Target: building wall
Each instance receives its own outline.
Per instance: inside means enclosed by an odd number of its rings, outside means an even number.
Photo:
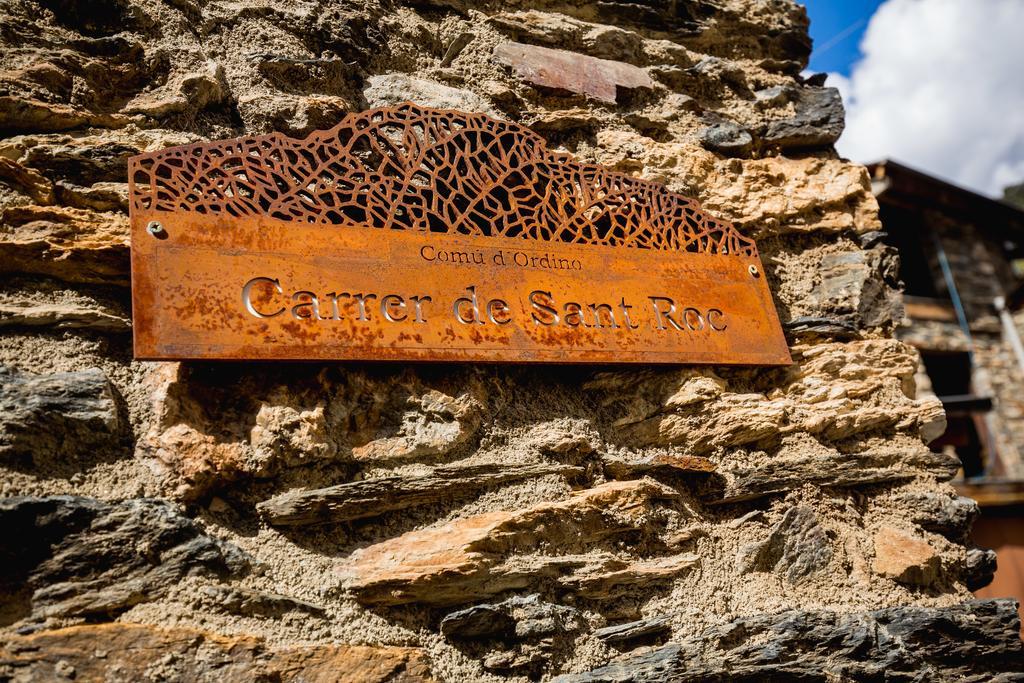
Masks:
[[[973,380],[973,394],[993,397],[993,410],[986,419],[999,455],[999,463],[991,474],[1013,478],[1024,478],[1024,461],[1021,456],[1024,439],[1024,374],[993,307],[994,298],[1011,292],[1015,282],[1010,267],[1001,249],[980,226],[971,224],[966,217],[952,217],[933,210],[923,210],[925,226],[936,231],[941,241],[969,323],[971,335],[970,341],[955,320],[928,320],[909,317],[897,332],[898,338],[924,351],[944,351],[973,352],[976,369]],[[947,293],[938,260],[934,259],[932,265],[939,291]]]
[[[838,91],[801,78],[810,46],[804,9],[782,0],[657,3],[548,0],[514,3],[419,0],[415,2],[104,0],[94,3],[28,0],[3,4],[0,59],[0,364],[0,678],[36,680],[530,680],[671,680],[914,677],[987,678],[1023,667],[1014,604],[973,601],[970,589],[991,571],[965,543],[974,508],[948,485],[958,463],[926,449],[944,422],[936,399],[915,397],[916,352],[892,336],[900,315],[893,256],[877,242],[878,210],[864,169],[839,158],[832,146],[843,126]],[[335,123],[347,112],[405,101],[490,114],[523,123],[575,157],[664,183],[756,237],[795,362],[787,368],[365,364],[142,363],[131,359],[126,158],[175,144],[281,130],[300,136]],[[551,89],[549,77],[494,55],[508,40],[528,45],[570,88]],[[956,647],[934,640],[939,625]]]

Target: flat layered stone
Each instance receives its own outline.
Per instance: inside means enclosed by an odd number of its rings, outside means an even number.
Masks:
[[[449,499],[460,494],[470,493],[482,488],[525,479],[553,475],[578,475],[583,473],[583,468],[554,464],[540,464],[517,466],[494,464],[485,465],[437,467],[429,474],[421,476],[396,476],[362,480],[309,491],[293,491],[259,503],[256,508],[270,524],[281,526],[319,524],[373,517],[387,512]]]
[[[504,42],[495,47],[494,56],[496,61],[511,68],[518,77],[534,86],[584,95],[612,105],[618,103],[620,91],[643,90],[652,90],[656,87],[654,82],[643,69],[626,63],[592,57],[564,50],[554,49],[513,42]]]
[[[0,366],[0,460],[25,459],[41,464],[92,455],[96,451],[111,451],[117,446],[124,428],[115,397],[115,390],[102,370],[96,367],[77,371],[37,375],[20,372],[10,367]]]
[[[774,571],[785,575],[789,583],[796,583],[808,576],[824,570],[832,558],[831,542],[814,509],[805,505],[798,505],[788,509],[763,541],[741,548],[739,563],[741,571]]]
[[[604,468],[607,473],[616,478],[633,478],[643,476],[647,474],[710,474],[716,470],[715,464],[708,458],[667,453],[660,453],[635,460],[628,460],[606,456],[603,459]]]
[[[531,549],[594,545],[646,527],[656,501],[677,498],[675,490],[648,479],[608,483],[579,492],[566,500],[540,504],[520,510],[486,513],[456,520],[441,526],[417,530],[355,552],[346,572],[349,588],[363,604],[400,604],[414,602],[435,605],[454,605],[507,591],[537,586],[546,579],[578,593],[599,597],[613,594],[615,587],[675,575],[696,564],[696,556],[642,560],[619,557],[607,550],[589,555],[527,554]]]
[[[131,319],[100,307],[68,302],[56,303],[42,303],[26,301],[0,302],[0,328],[11,327],[42,327],[60,329],[88,329],[109,332],[126,332],[131,330]]]
[[[122,285],[129,285],[129,229],[127,216],[119,213],[102,213],[66,207],[29,205],[6,208],[0,219],[7,229],[0,233],[0,273],[28,273],[48,276],[70,282]]]
[[[605,627],[595,630],[591,635],[615,647],[622,647],[639,641],[646,640],[666,635],[671,632],[671,620],[667,615],[648,618]]]
[[[135,499],[112,503],[74,496],[0,498],[0,525],[11,538],[22,539],[17,545],[0,545],[0,585],[6,609],[16,611],[24,623],[38,623],[50,618],[86,617],[96,618],[116,616],[135,605],[159,598],[185,577],[194,574],[225,577],[245,575],[250,564],[246,555],[238,548],[215,539],[165,500]],[[26,604],[18,606],[22,591],[27,591]]]
[[[260,638],[245,636],[228,636],[187,628],[166,628],[130,623],[112,623],[80,626],[40,632],[25,636],[15,635],[0,636],[0,676],[10,676],[19,681],[46,681],[69,680],[84,682],[153,680],[152,676],[158,671],[160,680],[193,681],[220,681],[224,683],[247,683],[251,681],[304,681],[310,683],[422,683],[433,680],[426,655],[419,648],[340,645],[273,647]]]
[[[489,653],[482,659],[484,668],[492,671],[529,673],[535,676],[557,651],[572,648],[574,639],[587,628],[587,620],[581,611],[573,607],[546,602],[537,594],[522,596],[514,596],[500,602],[477,605],[448,614],[441,622],[440,629],[444,636],[464,649],[475,658],[485,650]]]
[[[739,680],[822,681],[840,680],[917,681],[924,675],[936,680],[991,681],[1016,681],[1024,667],[1024,645],[1018,635],[1019,623],[1014,600],[975,600],[944,608],[908,606],[857,612],[795,610],[741,617],[707,629],[699,634],[615,662],[585,673],[566,675],[552,679],[558,683],[690,683]]]
[[[935,477],[940,480],[948,480],[955,476],[961,464],[956,457],[933,452],[922,446],[912,450],[890,449],[878,449],[861,453],[843,454],[833,453],[782,458],[775,462],[766,462],[756,465],[744,465],[719,469],[726,482],[713,482],[705,488],[702,495],[705,501],[714,504],[739,502],[796,489],[809,484],[828,487],[854,487],[912,479],[921,476]]]
[[[835,143],[842,134],[845,124],[845,112],[838,88],[805,87],[794,91],[793,96],[795,113],[793,117],[773,121],[768,124],[763,134],[764,142],[784,148],[808,148],[829,146]]]
[[[952,540],[961,542],[965,540],[974,522],[981,512],[977,502],[969,497],[937,492],[908,492],[900,495],[898,500],[906,506],[912,520],[926,530],[941,534]]]

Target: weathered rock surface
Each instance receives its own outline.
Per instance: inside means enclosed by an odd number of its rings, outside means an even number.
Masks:
[[[872,567],[875,573],[905,584],[928,586],[937,579],[941,566],[941,560],[937,551],[925,540],[902,530],[887,526],[874,533],[874,549],[875,555]]]
[[[480,655],[485,669],[505,672],[527,668],[535,670],[556,652],[571,645],[575,636],[586,629],[587,621],[577,609],[543,601],[538,594],[524,596],[515,596],[498,603],[478,605],[448,614],[440,623],[441,633],[447,638],[468,647],[473,655]]]
[[[792,490],[808,484],[829,487],[853,487],[912,479],[921,476],[947,480],[954,477],[960,465],[958,458],[935,453],[922,446],[904,448],[876,448],[862,453],[827,453],[786,457],[757,465],[732,465],[718,470],[723,479],[710,482],[703,490],[703,497],[710,503],[727,503],[743,501]]]
[[[622,648],[636,643],[667,635],[671,632],[671,620],[664,615],[605,627],[593,631],[593,636],[615,647]]]
[[[274,648],[258,638],[243,636],[224,636],[186,628],[163,628],[127,623],[78,626],[41,632],[26,636],[0,636],[0,677],[15,681],[36,682],[70,680],[82,682],[161,680],[242,682],[255,681],[305,681],[311,683],[414,683],[434,680],[424,653],[417,648],[336,645]]]
[[[675,490],[647,479],[609,483],[576,493],[569,499],[509,512],[494,512],[457,520],[446,525],[414,531],[356,552],[348,569],[349,589],[365,604],[400,604],[414,601],[434,605],[457,604],[515,589],[536,588],[545,581],[595,599],[611,597],[620,587],[670,578],[695,565],[699,559],[692,554],[648,559],[621,558],[606,550],[583,554],[601,544],[630,533],[642,532],[656,501],[679,497]],[[543,549],[558,549],[562,552],[550,554]]]
[[[796,159],[779,156],[748,160],[722,159],[694,144],[657,140],[635,133],[604,129],[596,134],[600,147],[596,160],[614,168],[668,183],[672,188],[699,199],[705,208],[732,221],[747,234],[757,237],[780,234],[835,233],[845,231],[868,232],[879,228],[877,205],[870,193],[870,181],[864,169],[832,159],[812,156]],[[702,123],[695,133],[708,127]]]
[[[621,27],[584,21],[558,13],[528,10],[498,14],[490,18],[489,22],[505,34],[522,43],[530,43],[579,52],[598,58],[625,61],[631,63],[646,62],[645,41],[639,33]],[[685,51],[681,48],[677,48],[681,53]]]
[[[690,637],[582,674],[557,677],[558,683],[644,683],[743,680],[787,680],[818,681],[841,680],[916,681],[924,678],[973,681],[1018,681],[1024,666],[1024,648],[1018,636],[1019,620],[1013,600],[970,601],[950,608],[896,607],[867,612],[793,611],[739,618]]]
[[[129,285],[129,233],[127,216],[116,213],[102,213],[89,210],[66,207],[21,206],[7,208],[0,213],[0,222],[5,227],[0,233],[0,273],[29,273],[48,276],[72,282],[124,285]]]
[[[440,632],[448,638],[461,639],[499,638],[524,638],[548,635],[557,629],[565,632],[580,630],[583,626],[581,614],[576,609],[544,602],[537,594],[526,596],[515,596],[499,603],[482,604],[450,613],[441,620]]]
[[[629,460],[608,456],[602,459],[605,471],[613,477],[621,479],[650,475],[655,476],[659,474],[686,474],[693,475],[708,474],[714,472],[716,468],[713,462],[706,458],[691,456],[676,455],[671,453],[658,453],[633,460]]]
[[[33,461],[40,464],[93,455],[95,450],[113,451],[118,445],[124,427],[115,398],[115,390],[101,369],[95,368],[72,372],[35,375],[19,372],[10,367],[0,366],[0,460]]]
[[[911,519],[926,530],[941,534],[955,541],[964,541],[980,511],[978,503],[970,498],[947,493],[919,492],[909,492],[899,495],[898,500],[906,506],[911,515]]]
[[[480,465],[446,466],[436,468],[428,475],[403,477],[399,476],[360,480],[321,489],[290,492],[258,504],[257,509],[268,522],[275,525],[295,525],[318,524],[372,517],[391,511],[434,502],[477,491],[482,488],[509,482],[555,474],[572,476],[582,474],[583,468],[554,464],[544,464],[516,466],[486,464]]]
[[[586,56],[564,50],[553,49],[511,42],[498,44],[494,52],[495,61],[510,67],[518,77],[534,86],[588,96],[605,103],[613,105],[619,102],[624,95],[636,90],[654,90],[655,84],[644,70],[625,63]]]
[[[432,389],[420,396],[410,398],[410,404],[414,409],[405,413],[398,435],[372,441],[364,446],[353,449],[353,458],[363,461],[386,461],[405,460],[444,455],[469,442],[476,434],[482,423],[481,404],[469,394],[453,397]]]
[[[968,590],[975,591],[988,585],[992,582],[997,566],[997,556],[994,550],[973,548],[967,551],[964,572],[964,581]]]
[[[829,146],[838,140],[845,126],[845,113],[838,89],[832,88],[803,87],[790,92],[795,109],[795,115],[791,118],[776,120],[769,123],[763,134],[764,142],[784,148],[805,148]]]
[[[11,327],[45,327],[59,329],[86,329],[109,332],[123,332],[130,331],[131,321],[126,317],[99,307],[70,303],[0,302],[0,328]]]
[[[1008,609],[923,610],[913,604],[954,605],[991,572],[991,554],[962,546],[972,510],[950,499],[905,497],[942,491],[957,463],[924,447],[945,425],[940,402],[915,398],[916,352],[888,337],[899,316],[895,263],[886,249],[868,174],[829,147],[842,128],[842,106],[822,77],[802,77],[810,47],[806,11],[792,0],[581,1],[353,0],[234,1],[142,0],[23,0],[0,7],[0,273],[0,364],[28,373],[70,373],[92,389],[72,401],[93,407],[66,411],[42,377],[20,375],[44,388],[12,399],[29,453],[0,456],[0,488],[41,497],[72,492],[120,502],[65,503],[5,524],[0,589],[0,677],[90,680],[417,680],[430,677],[458,682],[496,675],[538,679],[623,658],[618,679],[644,680],[642,647],[686,642],[686,662],[651,656],[682,680],[1008,679],[1020,666],[1005,637],[1016,628]],[[297,136],[335,125],[346,112],[404,101],[492,114],[528,126],[581,161],[666,184],[758,240],[765,276],[795,355],[791,368],[712,368],[419,364],[137,363],[130,359],[127,159],[136,153],[188,143],[281,131]],[[939,558],[939,579],[925,587],[872,574],[873,534],[887,524],[928,542]],[[270,497],[319,520],[319,495],[358,524],[267,529],[255,506]],[[463,630],[478,617],[511,626],[512,636],[446,637],[444,614],[460,608]],[[16,632],[116,619],[127,622],[28,636]],[[743,574],[733,549],[750,541],[757,569]],[[549,467],[564,474],[505,480],[518,467]],[[482,463],[502,468],[469,481],[449,472]],[[248,574],[232,546],[216,539],[233,538],[253,559]],[[109,397],[83,375],[97,368],[110,383]],[[882,621],[864,610],[900,607]],[[774,614],[798,604],[823,611]],[[410,646],[367,649],[342,642]],[[38,398],[48,410],[24,413]],[[175,504],[139,498],[159,493]]]
[[[420,105],[444,109],[454,109],[470,112],[484,112],[497,118],[504,118],[486,99],[471,91],[453,87],[425,79],[411,77],[401,73],[393,73],[373,76],[369,77],[363,93],[369,107],[378,107],[393,106],[406,101],[413,101]]]
[[[625,442],[656,446],[676,446],[685,454],[702,455],[717,448],[743,446],[774,446],[787,434],[804,433],[828,440],[840,440],[892,427],[916,435],[936,421],[937,399],[913,400],[913,379],[917,366],[917,353],[911,348],[893,340],[868,340],[843,344],[822,344],[792,348],[798,362],[789,369],[785,380],[768,394],[730,392],[722,380],[708,371],[683,370],[677,373],[637,374],[604,374],[589,383],[586,388],[601,395],[607,408],[615,417],[616,438]],[[919,457],[907,452],[908,464]],[[895,454],[881,457],[892,463]]]
[[[833,557],[830,539],[813,509],[804,505],[798,505],[788,509],[778,523],[774,525],[764,541],[742,548],[739,559],[741,571],[775,571],[784,574],[791,583],[796,583],[809,575],[824,569]]]
[[[705,148],[729,156],[744,156],[751,150],[753,143],[753,138],[748,130],[736,123],[728,120],[721,119],[712,121],[700,131],[700,139]]]
[[[21,622],[36,623],[52,618],[112,618],[137,604],[158,598],[185,577],[196,573],[227,577],[246,573],[249,562],[243,551],[210,537],[197,523],[181,515],[169,502],[152,499],[136,499],[113,503],[73,496],[55,496],[42,498],[25,497],[0,499],[0,524],[5,530],[6,543],[0,544],[0,582],[4,587],[4,612],[14,611]]]
[[[903,304],[897,288],[898,278],[898,269],[895,251],[890,248],[880,246],[866,250],[831,253],[823,255],[819,268],[820,280],[812,291],[813,305],[819,315],[835,318],[854,329],[873,328],[898,324],[903,319]]]

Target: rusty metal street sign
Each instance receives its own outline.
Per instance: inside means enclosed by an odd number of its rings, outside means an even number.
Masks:
[[[130,160],[134,344],[139,359],[371,359],[787,365],[790,357],[753,242],[688,199],[655,184],[577,161],[547,149],[542,138],[522,127],[476,114],[431,109],[408,104],[351,115],[335,128],[298,140],[275,134],[170,148]]]

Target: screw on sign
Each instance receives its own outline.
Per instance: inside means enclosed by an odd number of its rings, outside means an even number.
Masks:
[[[620,174],[547,149],[544,139],[523,127],[478,114],[405,105],[353,114],[336,126],[299,140],[276,134],[177,147],[141,155],[130,160],[135,350],[140,359],[205,358],[480,360],[523,362],[613,362],[787,364],[790,359],[754,242],[689,199],[652,182]]]

